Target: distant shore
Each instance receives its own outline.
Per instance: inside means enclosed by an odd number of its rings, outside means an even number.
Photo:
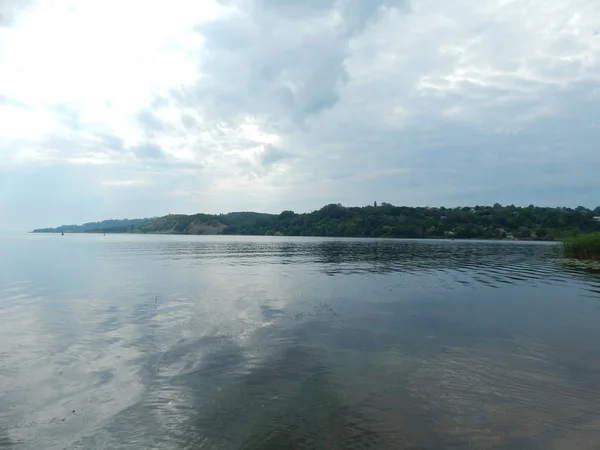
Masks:
[[[587,233],[600,232],[600,207],[593,210],[582,207],[572,208],[559,207],[555,208],[530,206],[524,207],[495,205],[489,206],[459,207],[409,207],[375,202],[372,206],[348,207],[338,204],[330,204],[309,213],[297,213],[287,210],[277,214],[250,212],[237,212],[225,214],[197,214],[191,215],[173,214],[154,218],[109,220],[33,230],[35,232],[64,233],[115,233],[201,235],[304,236],[327,237],[451,239],[509,240],[536,241],[559,241],[569,237]]]
[[[557,240],[527,239],[491,238],[461,238],[439,237],[416,237],[412,238],[396,237],[388,237],[382,236],[378,237],[362,236],[320,236],[296,235],[270,234],[272,235],[250,234],[196,234],[169,232],[149,232],[145,233],[139,232],[105,232],[87,231],[85,232],[65,232],[64,235],[132,235],[171,236],[221,236],[225,237],[232,236],[241,237],[245,236],[250,237],[281,237],[330,238],[354,239],[358,240],[371,239],[402,240],[427,240],[450,241],[480,241],[503,242],[536,242],[559,243],[563,241]],[[60,232],[36,231],[30,231],[29,234],[60,234]]]

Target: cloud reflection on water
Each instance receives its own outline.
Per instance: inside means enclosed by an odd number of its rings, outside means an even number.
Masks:
[[[598,279],[588,273],[584,279],[558,264],[556,246],[528,244],[262,238],[210,238],[139,236],[71,236],[61,241],[50,235],[44,239],[16,241],[4,247],[9,251],[36,254],[0,274],[8,287],[2,291],[0,307],[6,325],[0,331],[0,403],[12,406],[0,422],[11,440],[45,448],[143,448],[161,441],[166,448],[311,448],[326,443],[331,448],[397,448],[398,442],[430,448],[467,448],[471,441],[482,447],[500,439],[508,446],[556,442],[556,448],[566,448],[566,442],[582,442],[594,423],[599,387],[592,377],[599,354],[593,346],[599,309],[587,295]],[[534,416],[539,409],[546,418],[544,424]],[[43,274],[46,267],[52,267],[52,278]]]

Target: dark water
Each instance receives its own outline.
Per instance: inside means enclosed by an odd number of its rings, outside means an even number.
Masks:
[[[508,243],[147,236],[26,235],[0,238],[0,448],[19,449],[428,449],[600,449],[600,275],[598,269],[564,261],[556,245]]]

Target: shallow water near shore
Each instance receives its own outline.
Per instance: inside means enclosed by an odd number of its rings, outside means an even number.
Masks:
[[[560,245],[544,243],[259,237],[111,235],[48,235],[0,236],[0,449],[147,449],[595,449],[600,448],[600,275],[598,268],[563,259]]]

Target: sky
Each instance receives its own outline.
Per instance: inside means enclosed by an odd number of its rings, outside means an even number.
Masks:
[[[356,206],[382,202],[413,206],[500,204],[597,207],[600,203],[600,2],[593,0],[175,0],[169,2],[141,0],[1,0],[0,5],[0,229],[27,229],[116,218],[148,217],[176,213],[247,211],[278,212],[287,209],[306,213],[331,202]]]

